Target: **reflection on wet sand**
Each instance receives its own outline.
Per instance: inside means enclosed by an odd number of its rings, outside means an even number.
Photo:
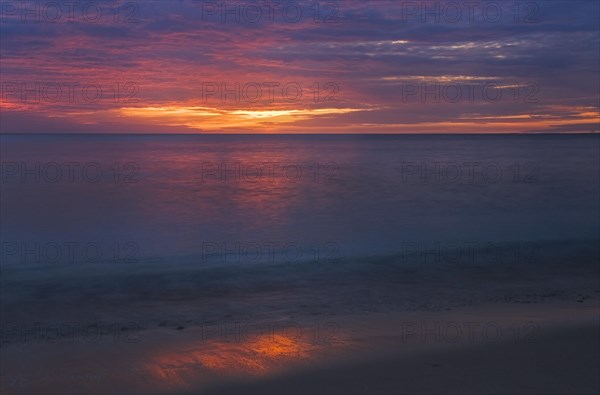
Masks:
[[[151,329],[141,332],[137,342],[115,342],[113,337],[104,337],[95,342],[87,342],[79,338],[69,341],[34,341],[2,345],[1,360],[0,394],[72,394],[95,393],[158,394],[198,393],[239,379],[251,381],[266,378],[276,377],[290,370],[298,370],[326,362],[348,348],[351,343],[346,332],[342,335],[335,324],[317,322],[308,324],[275,322],[270,321],[265,323],[250,322],[231,324],[217,323],[201,327],[188,327],[183,330],[161,329]]]
[[[316,342],[306,336],[300,336],[296,333],[271,333],[257,335],[252,338],[229,342],[215,339],[196,341],[190,348],[180,347],[176,350],[172,348],[159,351],[150,361],[146,367],[155,381],[172,390],[179,390],[214,383],[215,379],[231,377],[263,377],[283,372],[287,368],[301,364],[311,364],[319,359],[324,353],[326,348],[330,351],[343,345],[342,341],[338,336],[329,339],[325,342]]]

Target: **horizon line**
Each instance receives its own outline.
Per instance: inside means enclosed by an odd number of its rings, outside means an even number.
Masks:
[[[147,133],[125,132],[0,132],[0,135],[48,135],[70,135],[77,136],[94,135],[117,136],[490,136],[513,135],[527,136],[544,135],[600,135],[600,131],[592,131],[588,132],[487,132],[465,133],[420,133],[416,132],[406,133],[255,133],[251,132],[231,133]]]

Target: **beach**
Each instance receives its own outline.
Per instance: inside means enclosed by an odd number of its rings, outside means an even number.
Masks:
[[[463,308],[455,311],[357,314],[322,321],[335,324],[335,332],[325,325],[320,338],[314,339],[314,319],[306,317],[278,324],[288,332],[276,330],[266,336],[258,336],[256,332],[236,332],[230,322],[227,331],[213,330],[207,336],[207,327],[193,327],[182,330],[161,328],[139,332],[139,342],[83,341],[32,342],[3,348],[3,394],[55,393],[74,394],[80,393],[263,394],[414,394],[490,394],[509,393],[520,394],[555,393],[593,394],[599,392],[597,370],[599,366],[598,315],[599,297],[595,296],[582,303],[561,301],[530,304],[504,304]],[[303,335],[292,329],[303,328]]]
[[[489,308],[466,309],[455,314],[417,314],[394,317],[386,316],[381,322],[383,328],[407,327],[406,318],[413,324],[429,325],[429,331],[423,327],[407,340],[402,334],[381,331],[361,340],[381,348],[380,352],[352,357],[331,365],[289,374],[283,377],[216,388],[214,393],[231,394],[420,394],[591,394],[598,393],[600,384],[596,373],[599,367],[598,299],[574,309],[573,304],[561,303],[515,308],[511,306],[496,306]],[[476,323],[500,329],[504,335],[495,340],[483,337]],[[464,331],[468,323],[474,324],[472,332]],[[377,317],[360,317],[367,321],[377,321]],[[439,323],[442,330],[437,333],[435,323]],[[562,322],[556,322],[559,315]]]
[[[102,267],[103,278],[89,266],[83,271],[66,270],[51,281],[46,273],[34,278],[31,267],[2,270],[3,295],[2,304],[2,389],[5,394],[34,393],[173,393],[300,393],[311,394],[334,393],[597,393],[598,342],[600,290],[597,283],[593,242],[571,246],[592,259],[580,264],[561,265],[565,247],[544,245],[543,274],[538,264],[501,266],[407,264],[393,257],[316,265],[261,265],[199,268],[196,264],[166,269],[164,264],[146,265],[142,268]],[[61,286],[62,290],[51,295],[40,291]],[[159,283],[169,294],[150,291]],[[142,276],[144,282],[132,282]]]
[[[366,361],[339,364],[292,374],[280,378],[264,380],[258,383],[246,382],[214,389],[214,393],[233,394],[481,394],[597,394],[600,388],[597,372],[600,367],[598,357],[598,334],[600,326],[590,323],[552,329],[544,328],[533,341],[522,344],[506,341],[495,344],[443,347],[439,346],[412,352],[399,352],[394,356],[386,356]],[[597,317],[597,307],[589,313],[588,318]]]

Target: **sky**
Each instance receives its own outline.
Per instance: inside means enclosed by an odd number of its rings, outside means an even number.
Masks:
[[[587,133],[599,130],[600,2],[594,0],[536,1],[418,1],[384,0],[299,1],[283,0],[194,1],[190,0],[102,1],[0,1],[0,133],[512,133]]]

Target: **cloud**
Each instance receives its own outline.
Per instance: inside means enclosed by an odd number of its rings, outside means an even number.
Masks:
[[[167,2],[130,2],[115,10],[113,2],[102,3],[102,16],[92,22],[80,9],[75,9],[71,18],[50,24],[45,14],[23,16],[18,8],[0,15],[1,106],[3,114],[10,109],[11,122],[3,122],[1,132],[27,132],[48,127],[38,119],[51,119],[52,129],[113,131],[132,130],[204,131],[195,111],[177,115],[165,110],[151,117],[156,124],[149,125],[144,109],[183,109],[210,107],[219,112],[223,130],[243,114],[263,114],[240,124],[254,132],[277,130],[278,125],[287,130],[310,132],[317,130],[357,130],[367,133],[383,129],[401,132],[415,125],[436,125],[431,130],[465,123],[480,131],[522,131],[522,124],[505,120],[526,117],[537,126],[525,130],[543,128],[548,117],[575,124],[587,123],[590,117],[577,115],[584,106],[598,113],[600,49],[598,3],[585,1],[542,1],[518,5],[483,1],[476,8],[453,9],[448,3],[433,1],[342,1],[317,4],[311,1],[285,1],[275,8],[268,8],[270,1],[179,1]],[[206,100],[205,86],[266,85],[271,84],[302,86],[302,96],[293,100],[279,90],[276,100],[250,100],[235,93]],[[452,102],[443,94],[457,88],[478,90],[474,97]],[[53,100],[56,86],[73,87],[73,98],[64,93],[60,100]],[[420,100],[420,94],[440,90],[441,101]],[[494,101],[484,95],[502,89],[503,100]],[[406,103],[407,90],[417,87],[417,93]],[[89,100],[99,89],[103,92],[99,100]]]

